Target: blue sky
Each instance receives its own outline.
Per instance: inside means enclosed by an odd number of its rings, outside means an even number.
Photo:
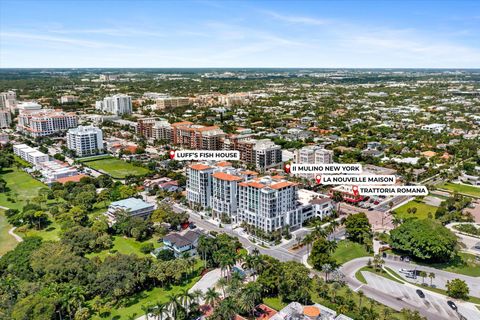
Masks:
[[[305,67],[371,67],[480,68],[480,1],[284,1],[50,1],[14,1],[0,0],[0,67]]]

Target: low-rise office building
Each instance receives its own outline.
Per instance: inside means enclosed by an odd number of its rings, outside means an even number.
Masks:
[[[113,202],[109,205],[108,210],[105,214],[111,224],[115,223],[117,215],[121,212],[127,213],[130,217],[148,218],[155,209],[155,204],[149,203],[137,198],[132,198],[122,200]]]
[[[42,162],[45,162],[49,160],[49,156],[25,144],[19,144],[13,146],[14,155],[15,154],[31,164],[36,165]]]

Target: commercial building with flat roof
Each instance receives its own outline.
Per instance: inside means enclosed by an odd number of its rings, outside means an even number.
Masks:
[[[14,145],[13,148],[14,153],[26,161],[34,165],[36,165],[42,162],[48,161],[49,160],[49,156],[25,144],[17,144],[19,145]]]
[[[74,151],[76,155],[80,157],[98,154],[103,153],[104,147],[103,138],[103,134],[102,130],[97,127],[91,126],[80,126],[76,128],[69,129],[66,136],[68,149]]]
[[[109,220],[113,224],[116,220],[116,216],[121,212],[125,212],[132,217],[136,217],[145,218],[149,217],[151,213],[155,210],[155,204],[149,203],[137,198],[131,198],[113,202],[109,205],[108,210],[105,214]]]

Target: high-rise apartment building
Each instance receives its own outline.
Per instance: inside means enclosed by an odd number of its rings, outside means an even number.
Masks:
[[[282,228],[288,225],[292,228],[300,227],[305,220],[320,214],[324,217],[332,207],[307,202],[303,204],[298,201],[298,189],[297,184],[286,180],[280,176],[269,177],[271,176],[259,177],[257,173],[234,168],[227,162],[214,165],[198,163],[187,167],[187,198],[190,206],[194,208],[211,209],[213,216],[220,219],[224,214],[229,217],[233,223],[239,224],[243,222],[261,229],[268,233]]]
[[[100,101],[96,101],[96,106],[95,104],[96,109],[104,112],[118,115],[131,114],[132,112],[132,101],[130,96],[123,94],[117,94],[110,97],[106,97]]]
[[[78,119],[76,114],[72,112],[64,112],[59,110],[47,109],[42,110],[22,111],[19,116],[18,121],[17,130],[25,133],[33,137],[37,137],[46,136],[67,130],[78,126]]]
[[[13,111],[15,109],[16,103],[16,92],[14,91],[7,91],[5,92],[1,92],[0,95],[0,109],[7,109],[11,111]]]
[[[211,166],[204,164],[193,164],[195,165],[190,165],[187,169],[187,200],[191,207],[210,208],[211,206],[211,198],[213,190],[212,187],[212,174],[215,168]]]
[[[9,128],[11,123],[11,113],[9,110],[5,109],[0,109],[0,128]]]
[[[187,121],[176,123],[171,124],[172,130],[172,143],[176,145],[190,149],[215,150],[221,150],[223,141],[225,134],[221,129],[216,126],[207,126],[196,125]]]
[[[75,151],[76,155],[80,157],[98,154],[103,152],[104,147],[103,144],[103,135],[102,130],[96,127],[92,126],[79,126],[79,127],[68,130],[66,137],[67,141],[67,146],[69,150]]]
[[[329,164],[333,163],[333,158],[334,152],[331,150],[327,150],[320,146],[307,146],[296,151],[295,157],[295,162],[299,164]],[[301,173],[297,175],[306,179],[314,179],[316,174],[312,173]]]

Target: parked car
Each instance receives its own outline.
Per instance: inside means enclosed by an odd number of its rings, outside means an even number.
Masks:
[[[447,300],[447,304],[451,307],[450,308],[456,311],[458,310],[456,309],[458,309],[456,305],[453,301],[449,300],[448,302]]]
[[[193,223],[192,222],[189,224],[189,228],[191,229],[195,229],[197,226]]]
[[[425,298],[425,295],[422,290],[418,289],[416,291],[417,295],[421,298]]]

